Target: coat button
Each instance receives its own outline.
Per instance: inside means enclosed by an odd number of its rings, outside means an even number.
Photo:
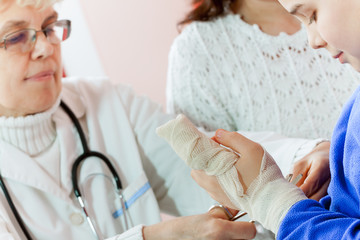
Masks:
[[[73,225],[80,225],[84,222],[84,218],[81,213],[72,213],[70,216],[70,220]]]

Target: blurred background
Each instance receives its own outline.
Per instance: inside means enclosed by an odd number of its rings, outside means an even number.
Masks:
[[[173,39],[179,34],[176,25],[190,7],[190,0],[148,0],[128,1],[108,0],[104,1],[94,0],[64,0],[59,6],[60,19],[65,18],[72,20],[72,31],[70,39],[63,43],[62,48],[66,76],[108,76],[111,81],[131,85],[138,94],[147,96],[165,106],[165,94],[167,67],[168,53]]]

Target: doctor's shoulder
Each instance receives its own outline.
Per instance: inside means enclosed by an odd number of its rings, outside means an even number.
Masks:
[[[62,79],[63,87],[63,94],[73,94],[78,95],[81,97],[85,97],[99,99],[103,98],[105,96],[112,96],[113,94],[126,95],[133,95],[135,94],[131,86],[120,83],[116,83],[112,82],[107,76],[101,77],[79,77],[73,76],[75,77],[67,77]]]
[[[62,94],[68,98],[80,98],[84,105],[95,104],[102,107],[107,106],[116,108],[117,110],[124,109],[129,117],[132,116],[136,118],[141,115],[145,115],[149,116],[158,113],[163,113],[163,107],[162,105],[151,100],[148,96],[137,94],[133,88],[129,85],[121,83],[115,83],[111,81],[106,77],[70,77],[63,79],[63,87]]]

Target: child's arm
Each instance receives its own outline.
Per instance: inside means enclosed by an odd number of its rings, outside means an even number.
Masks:
[[[183,160],[191,167],[198,170],[204,170],[207,174],[216,176],[217,180],[231,202],[233,207],[246,211],[253,219],[257,220],[267,228],[276,233],[281,221],[290,207],[297,202],[306,198],[302,191],[298,188],[284,179],[280,170],[270,155],[259,145],[236,133],[240,141],[244,143],[239,153],[241,157],[231,151],[224,149],[218,144],[199,132],[185,116],[180,116],[157,129],[158,134],[166,139]],[[223,199],[221,192],[213,192],[212,196],[218,200]],[[218,198],[215,196],[222,196]]]

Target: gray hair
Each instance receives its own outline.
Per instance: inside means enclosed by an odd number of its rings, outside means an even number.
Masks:
[[[51,6],[57,2],[62,1],[60,0],[13,0],[11,1],[15,1],[18,5],[23,7],[28,6],[32,6],[36,8],[43,8]],[[0,5],[2,5],[3,3],[7,3],[10,1],[8,0],[0,0]]]

